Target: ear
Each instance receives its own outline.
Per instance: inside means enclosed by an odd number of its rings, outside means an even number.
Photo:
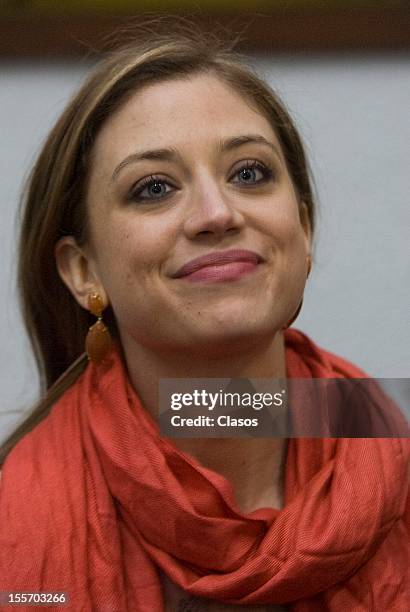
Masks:
[[[308,205],[302,200],[299,205],[299,214],[301,223],[306,239],[306,244],[307,252],[310,253],[312,246],[312,229],[309,214]]]
[[[84,309],[88,310],[88,298],[91,293],[98,293],[101,297],[105,306],[108,302],[108,298],[106,293],[98,276],[95,262],[89,253],[84,249],[79,247],[74,237],[67,236],[60,239],[57,243],[54,250],[56,264],[59,275],[76,300]]]

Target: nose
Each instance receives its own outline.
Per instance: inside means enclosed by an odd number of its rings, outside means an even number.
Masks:
[[[190,202],[189,211],[185,218],[184,229],[187,236],[192,239],[199,235],[215,235],[222,236],[228,232],[233,233],[241,228],[244,222],[242,215],[235,205],[231,197],[223,191],[216,181],[209,178],[196,185]]]

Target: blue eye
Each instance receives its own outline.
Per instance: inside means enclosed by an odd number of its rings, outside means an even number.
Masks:
[[[167,182],[159,177],[149,176],[138,183],[134,186],[129,195],[129,200],[140,201],[150,201],[162,199],[170,194],[174,188]]]
[[[268,168],[260,163],[255,161],[249,161],[242,167],[237,170],[233,176],[239,179],[232,181],[237,184],[248,185],[254,185],[258,184],[263,183],[272,178],[273,174],[272,170]]]

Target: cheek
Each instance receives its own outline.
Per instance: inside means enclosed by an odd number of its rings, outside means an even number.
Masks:
[[[272,275],[272,286],[281,296],[292,304],[298,303],[306,281],[307,265],[306,236],[301,223],[297,202],[291,199],[283,202],[283,207],[278,207],[275,215],[271,217],[271,223],[268,227],[273,251],[273,265],[277,273]],[[291,284],[288,279],[292,279]]]
[[[274,245],[279,252],[286,253],[304,251],[305,247],[305,235],[301,224],[298,207],[296,202],[292,200],[288,201],[285,200],[281,205],[275,206],[271,214],[267,215],[264,220],[263,230],[268,233]]]
[[[115,226],[111,225],[110,229],[106,228],[104,239],[99,241],[99,251],[100,255],[98,259],[101,279],[112,302],[143,302],[148,304],[150,297],[156,290],[156,279],[161,275],[161,267],[171,248],[156,224],[137,222],[128,218],[122,223]]]

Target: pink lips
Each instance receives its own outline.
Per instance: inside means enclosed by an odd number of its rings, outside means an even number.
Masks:
[[[244,275],[254,271],[256,266],[263,260],[258,254],[248,250],[236,249],[234,250],[213,252],[203,256],[193,259],[179,269],[172,277],[179,278],[185,277],[189,281],[198,281],[205,280],[218,282],[237,279]]]

